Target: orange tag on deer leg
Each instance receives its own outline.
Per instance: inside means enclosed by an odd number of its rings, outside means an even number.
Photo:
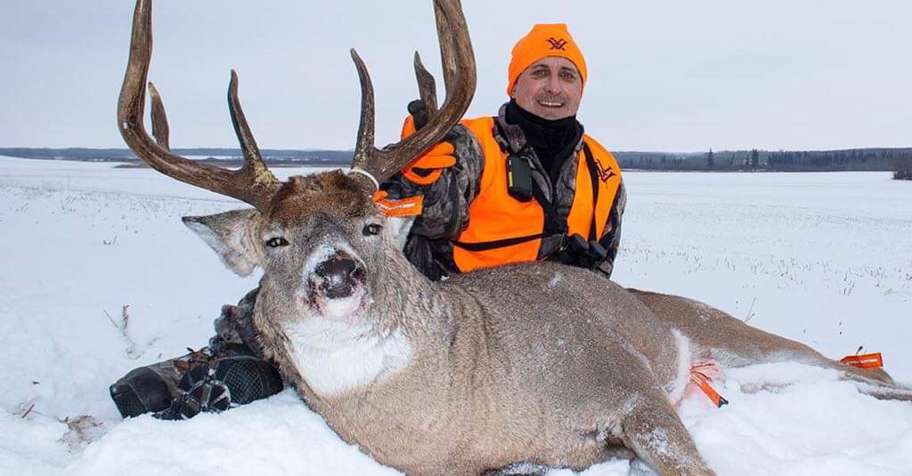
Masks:
[[[691,366],[690,373],[690,382],[697,386],[714,404],[718,408],[729,403],[726,399],[719,394],[710,384],[712,377],[721,375],[721,370],[715,361],[698,362]]]
[[[869,354],[853,355],[844,357],[840,361],[841,363],[855,367],[864,369],[881,368],[883,367],[883,359],[881,353],[871,353]]]

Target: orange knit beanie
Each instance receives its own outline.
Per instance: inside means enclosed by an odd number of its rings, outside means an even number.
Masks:
[[[510,96],[517,79],[526,68],[545,57],[554,56],[567,58],[578,68],[584,86],[587,78],[587,70],[585,61],[581,51],[567,29],[566,24],[535,24],[527,35],[520,39],[513,48],[511,61],[508,70],[508,79],[507,94]]]

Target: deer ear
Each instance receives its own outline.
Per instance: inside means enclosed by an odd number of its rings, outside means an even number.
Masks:
[[[408,236],[414,222],[414,217],[387,217],[387,231],[388,229],[395,247],[399,250],[403,250],[405,246]]]
[[[260,215],[256,209],[242,209],[206,216],[190,216],[182,217],[182,222],[204,240],[216,253],[227,267],[240,276],[247,276],[261,263],[254,236],[255,224]]]

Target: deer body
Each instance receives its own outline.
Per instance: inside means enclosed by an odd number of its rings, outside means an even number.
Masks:
[[[752,328],[724,313],[698,302],[679,297],[628,290],[590,271],[547,262],[514,265],[458,275],[442,282],[430,282],[407,262],[400,248],[405,230],[398,219],[381,218],[349,177],[339,171],[292,179],[280,189],[270,213],[236,212],[185,219],[237,273],[260,266],[266,270],[252,318],[259,347],[315,411],[346,441],[357,444],[379,461],[411,474],[478,474],[519,462],[582,469],[617,454],[618,447],[626,447],[663,475],[711,475],[672,406],[683,392],[693,360],[712,358],[729,367],[788,359],[835,369],[864,386],[859,389],[879,397],[910,399],[910,391],[893,386],[887,375],[862,371],[829,360],[802,344]],[[274,250],[258,245],[280,233],[290,244]],[[374,237],[358,232],[374,221],[385,223],[383,233]],[[320,269],[351,261],[342,277]]]
[[[668,395],[680,378],[681,360],[689,363],[690,355],[683,355],[670,326],[662,322],[637,299],[613,283],[584,270],[548,263],[512,266],[458,276],[441,283],[429,283],[399,254],[393,254],[387,266],[399,277],[390,292],[374,294],[367,321],[386,323],[369,330],[356,325],[344,343],[319,332],[308,334],[295,331],[302,316],[279,317],[289,309],[288,303],[271,303],[269,289],[262,289],[253,321],[264,348],[306,400],[347,441],[357,443],[378,460],[412,474],[476,474],[521,460],[549,466],[583,469],[612,455],[609,445],[623,442],[622,426],[630,411],[648,401],[674,416]],[[329,343],[335,347],[306,356],[324,367],[335,361],[339,368],[321,369],[343,375],[350,369],[385,361],[369,379],[354,379],[349,387],[314,385],[308,363],[300,359],[299,347],[320,347]],[[360,351],[347,361],[325,357],[348,345]],[[374,351],[365,352],[365,341]]]

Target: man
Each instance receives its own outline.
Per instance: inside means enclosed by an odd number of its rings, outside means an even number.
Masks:
[[[499,116],[465,120],[453,129],[446,142],[437,145],[382,188],[391,200],[420,197],[424,208],[415,221],[404,251],[410,260],[430,278],[436,280],[453,273],[506,264],[549,259],[590,269],[610,277],[618,246],[625,196],[618,165],[613,156],[584,132],[576,117],[587,77],[586,61],[564,25],[537,25],[515,45],[508,73],[508,103],[501,107]],[[236,306],[225,306],[215,325],[217,334],[205,350],[132,371],[111,387],[111,396],[124,417],[153,411],[160,418],[189,418],[202,411],[219,411],[276,393],[283,387],[277,372],[244,343],[253,343],[245,322],[251,314],[256,297],[255,289]],[[408,119],[402,134],[414,132],[414,120]]]
[[[621,219],[626,201],[618,164],[612,154],[585,133],[576,118],[588,73],[583,55],[563,24],[537,25],[514,46],[508,73],[507,92],[511,100],[500,108],[498,116],[465,120],[448,135],[448,140],[432,149],[383,187],[392,199],[421,196],[423,210],[414,223],[405,251],[411,262],[433,280],[450,274],[511,263],[550,259],[611,275],[620,237]],[[414,131],[414,120],[408,119],[402,134]]]

